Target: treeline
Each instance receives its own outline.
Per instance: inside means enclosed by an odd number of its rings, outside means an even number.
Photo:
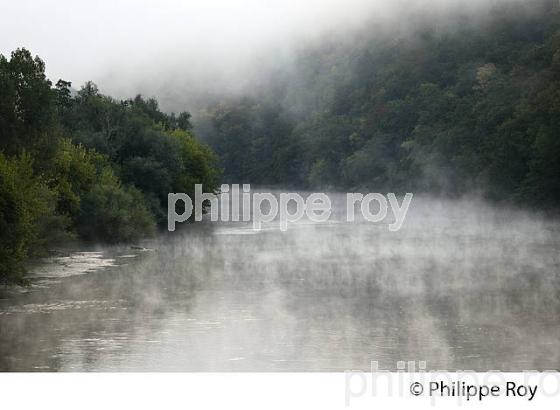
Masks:
[[[88,82],[76,93],[70,83],[59,79],[55,86],[46,78],[44,62],[23,48],[12,52],[10,59],[0,55],[0,282],[16,282],[22,279],[26,261],[31,257],[41,255],[54,243],[72,238],[109,242],[131,241],[153,233],[166,218],[166,199],[169,192],[194,193],[194,185],[201,182],[207,190],[216,189],[219,175],[215,155],[208,147],[198,142],[193,135],[189,113],[167,115],[159,109],[157,100],[139,97],[121,102],[100,94],[95,84]]]
[[[429,19],[416,22],[402,18],[415,28],[412,32],[361,33],[349,41],[331,42],[301,54],[292,73],[274,78],[274,86],[242,99],[224,101],[209,108],[197,126],[203,139],[219,154],[227,180],[308,187],[363,188],[382,190],[438,192],[454,195],[476,191],[498,200],[519,201],[548,206],[560,206],[560,27],[557,0],[537,0],[531,2],[503,3],[486,16],[477,18],[454,15],[439,21]]]

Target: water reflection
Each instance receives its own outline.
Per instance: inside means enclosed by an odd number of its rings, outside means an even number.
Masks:
[[[89,249],[85,256],[98,260],[104,269],[68,274],[69,266],[58,267],[57,274],[39,274],[34,287],[23,292],[5,291],[0,295],[0,369],[11,371],[231,371],[311,371],[369,369],[371,360],[377,360],[385,369],[395,369],[396,361],[425,360],[431,369],[468,370],[560,370],[560,224],[537,215],[495,208],[476,201],[439,201],[416,197],[402,231],[391,234],[384,225],[336,223],[310,224],[304,221],[281,233],[273,223],[258,233],[240,224],[197,224],[144,244],[142,250],[123,247]]]

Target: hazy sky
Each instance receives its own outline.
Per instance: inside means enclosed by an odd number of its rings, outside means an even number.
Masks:
[[[201,66],[205,69],[216,69],[207,65],[215,63],[239,64],[259,53],[265,45],[286,44],[294,38],[302,39],[316,35],[326,28],[357,23],[363,16],[362,10],[372,4],[371,0],[162,0],[155,1],[139,0],[84,1],[70,0],[12,1],[0,0],[2,20],[0,27],[0,52],[5,54],[17,47],[25,46],[46,60],[49,77],[64,77],[77,83],[90,79],[101,79],[113,70],[119,78],[124,71],[130,75],[139,70],[154,75],[159,74],[161,68],[174,63]],[[186,66],[184,70],[190,72],[194,68]],[[219,68],[227,71],[227,65]]]
[[[165,104],[166,92],[185,93],[186,83],[192,88],[215,87],[245,87],[248,67],[257,70],[271,63],[270,55],[287,55],[293,47],[318,38],[326,32],[352,30],[375,15],[380,21],[398,15],[405,8],[410,9],[411,4],[434,11],[453,3],[471,7],[476,3],[488,3],[482,0],[210,0],[108,0],[104,1],[84,0],[0,0],[0,53],[6,54],[18,47],[26,47],[46,61],[48,75],[53,81],[62,78],[72,81],[76,89],[87,80],[94,80],[104,93],[125,97],[140,92],[161,98]],[[403,24],[396,19],[394,24]]]

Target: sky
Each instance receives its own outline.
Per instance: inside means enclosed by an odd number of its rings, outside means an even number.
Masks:
[[[104,1],[84,0],[0,0],[0,53],[7,55],[17,47],[27,47],[33,54],[37,54],[47,63],[47,75],[54,82],[60,78],[71,81],[76,89],[88,79],[96,82],[102,92],[122,99],[139,93],[160,98],[164,109],[177,109],[177,95],[206,89],[216,91],[222,88],[232,90],[250,87],[251,77],[257,71],[286,60],[293,49],[317,40],[327,33],[346,32],[373,21],[393,21],[396,25],[405,23],[395,18],[405,8],[417,7],[436,12],[452,4],[472,7],[489,2],[482,0],[165,0],[108,0]]]

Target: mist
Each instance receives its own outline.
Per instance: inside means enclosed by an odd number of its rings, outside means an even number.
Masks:
[[[138,250],[123,246],[94,246],[54,257],[36,273],[38,280],[26,292],[0,292],[0,351],[0,370],[21,371],[342,371],[348,369],[369,370],[371,360],[378,360],[381,368],[395,371],[398,360],[426,360],[429,369],[522,371],[558,369],[559,364],[559,277],[554,275],[559,262],[559,223],[540,214],[492,206],[478,199],[440,200],[416,196],[402,230],[390,233],[385,223],[373,224],[362,219],[345,223],[345,194],[330,193],[334,213],[330,221],[318,224],[304,218],[281,233],[278,220],[265,224],[260,232],[252,229],[252,222],[212,223],[208,220],[142,243]]]
[[[3,24],[0,28],[0,52],[6,55],[18,47],[26,47],[47,61],[47,75],[55,82],[59,77],[72,82],[76,89],[89,79],[97,83],[103,93],[119,98],[125,98],[139,94],[157,98],[165,111],[199,110],[210,101],[229,96],[250,93],[269,80],[271,73],[280,71],[289,72],[299,51],[316,46],[327,40],[345,41],[351,45],[353,36],[365,30],[370,33],[397,33],[412,32],[415,25],[427,18],[443,26],[449,16],[484,16],[487,10],[499,3],[520,2],[515,0],[470,1],[454,0],[309,0],[304,2],[295,0],[249,0],[234,3],[226,0],[192,1],[165,0],[161,1],[147,1],[119,0],[111,2],[56,1],[52,0],[37,2],[26,0],[15,2],[2,1]]]
[[[0,54],[26,47],[0,62],[0,90],[7,103],[0,104],[0,200],[0,263],[0,299],[0,371],[339,371],[370,368],[372,359],[394,371],[398,362],[427,360],[429,367],[452,370],[560,370],[560,246],[558,141],[560,73],[560,13],[549,13],[553,0],[538,0],[539,11],[530,0],[406,0],[132,1],[101,2],[1,0],[3,23],[0,29]],[[278,221],[269,221],[254,231],[252,222],[188,221],[169,233],[165,212],[170,192],[194,196],[194,185],[203,185],[203,192],[219,192],[221,183],[251,184],[255,193],[326,192],[333,201],[333,219],[318,223],[302,218],[283,231]],[[392,233],[386,224],[346,219],[346,192],[414,194],[402,228]],[[96,83],[76,95],[60,78],[71,81],[74,90],[90,79]],[[47,82],[43,66],[26,49],[46,61]]]

